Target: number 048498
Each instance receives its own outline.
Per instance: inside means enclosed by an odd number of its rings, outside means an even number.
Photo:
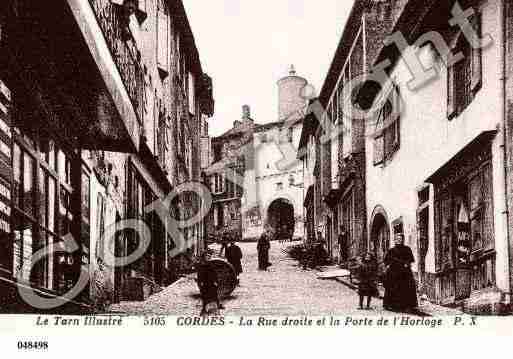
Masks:
[[[39,350],[46,350],[50,347],[49,346],[47,341],[19,341],[18,340],[17,345],[18,350],[28,351]]]

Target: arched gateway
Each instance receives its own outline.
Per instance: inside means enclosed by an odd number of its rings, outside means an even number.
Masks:
[[[273,201],[269,206],[267,212],[267,218],[266,222],[268,226],[272,229],[273,233],[277,235],[277,238],[285,238],[289,239],[293,237],[294,233],[295,225],[294,206],[288,199],[282,198],[278,198]]]

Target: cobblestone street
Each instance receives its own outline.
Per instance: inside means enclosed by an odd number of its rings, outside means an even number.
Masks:
[[[291,244],[281,244],[273,241],[269,257],[272,264],[268,271],[257,271],[257,260],[256,243],[246,243],[240,245],[244,255],[243,260],[243,272],[240,277],[240,286],[236,288],[231,297],[223,301],[225,308],[221,313],[228,316],[247,315],[295,315],[396,315],[382,310],[382,300],[374,298],[371,311],[357,309],[358,297],[354,291],[337,281],[333,280],[322,280],[317,278],[316,271],[309,270],[305,271],[298,267],[297,262],[289,258],[282,250]],[[189,276],[180,280],[144,302],[125,302],[111,306],[112,311],[136,315],[199,315],[201,308],[201,303],[197,286],[193,276]],[[437,307],[428,311],[432,314],[455,314],[453,310]]]

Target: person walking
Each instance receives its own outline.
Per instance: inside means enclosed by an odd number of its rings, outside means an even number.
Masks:
[[[220,302],[218,291],[219,286],[217,273],[215,267],[208,262],[206,252],[204,252],[200,257],[199,262],[197,268],[197,277],[198,285],[200,289],[200,294],[202,301],[202,306],[201,315],[204,315],[208,312],[206,308],[208,304],[214,302],[217,304],[218,310],[224,309],[224,306]]]
[[[410,248],[404,244],[404,235],[401,233],[397,233],[394,238],[394,247],[389,250],[385,257],[384,262],[387,267],[384,280],[385,293],[383,301],[383,306],[385,310],[400,311],[414,311],[418,306],[415,282],[411,268],[411,264],[414,260],[413,254]]]
[[[366,253],[362,259],[361,263],[357,268],[357,273],[359,281],[358,284],[359,306],[358,309],[364,309],[363,304],[366,296],[366,309],[371,309],[370,304],[371,304],[372,296],[376,296],[378,293],[376,282],[377,282],[377,264],[373,257],[371,253]]]
[[[234,267],[237,277],[242,273],[242,266],[241,262],[242,256],[242,252],[239,246],[238,247],[232,239],[226,249],[225,256],[226,260]]]
[[[262,235],[260,237],[257,243],[258,259],[258,266],[259,270],[267,270],[267,269],[271,264],[269,261],[270,238],[270,234],[268,229],[266,229]]]

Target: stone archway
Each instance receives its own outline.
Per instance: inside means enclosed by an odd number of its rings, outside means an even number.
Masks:
[[[382,206],[377,206],[374,211],[372,217],[370,231],[370,243],[369,250],[374,254],[380,268],[380,269],[384,269],[384,258],[387,252],[390,247],[390,228],[387,215],[385,211]]]
[[[266,218],[266,223],[271,229],[275,235],[277,239],[286,238],[290,239],[294,236],[295,222],[294,207],[292,203],[288,199],[282,198],[278,198],[271,202],[267,209]]]

